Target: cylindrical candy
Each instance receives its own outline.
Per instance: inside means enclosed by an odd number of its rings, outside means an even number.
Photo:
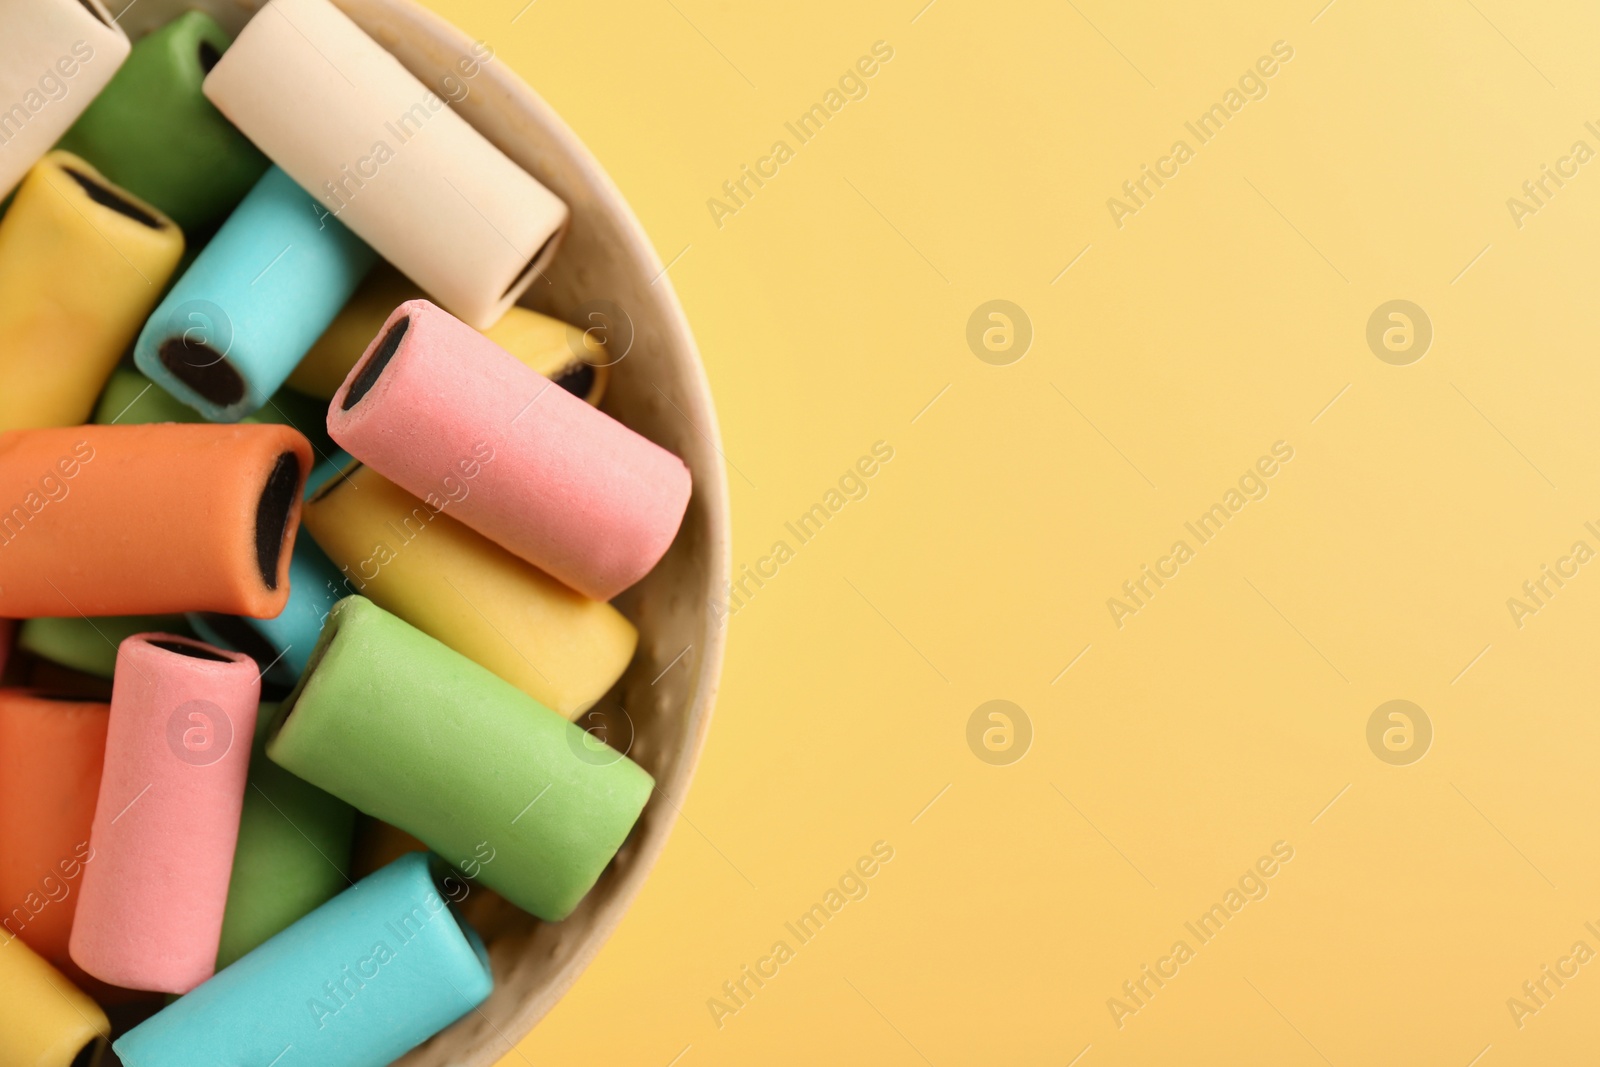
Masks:
[[[68,961],[68,939],[78,898],[78,880],[91,857],[90,832],[101,775],[109,710],[106,704],[22,689],[0,689],[0,924],[59,968]]]
[[[259,712],[216,966],[219,971],[348,887],[355,811],[347,804],[273,764],[265,755],[265,738],[276,706],[264,703]]]
[[[477,934],[458,917],[452,904],[467,886],[428,853],[410,853],[357,883],[269,940],[213,978],[113,1043],[125,1067],[168,1067],[175,1064],[222,1064],[267,1067],[291,1048],[294,1067],[384,1067],[487,999],[493,984],[486,952]]]
[[[40,429],[0,434],[0,617],[154,614],[198,609],[267,618],[280,612],[288,597],[288,570],[301,504],[301,487],[310,463],[310,446],[298,431],[275,425],[236,426],[153,424]]]
[[[118,647],[123,639],[138,633],[161,631],[187,635],[188,627],[183,615],[104,616],[92,619],[82,616],[60,617],[41,617],[24,620],[19,628],[18,646],[38,657],[82,673],[109,680],[113,677]]]
[[[410,832],[456,866],[475,861],[480,881],[528,912],[551,922],[566,917],[595,883],[632,828],[653,788],[653,778],[622,754],[596,743],[583,730],[486,670],[357,595],[341,601],[329,618],[310,666],[282,707],[266,750],[273,761],[375,817]]]
[[[128,638],[119,648],[103,771],[90,840],[95,859],[86,865],[70,941],[71,958],[88,973],[115,986],[184,994],[211,976],[216,960],[259,701],[260,681],[255,663],[246,656],[171,635],[147,634]]]
[[[205,93],[249,138],[345,224],[436,299],[477,327],[489,326],[518,299],[553,254],[569,215],[565,204],[512,161],[328,0],[272,0],[249,22],[203,84]],[[475,74],[485,52],[462,58]]]
[[[33,168],[0,223],[0,430],[85,422],[105,381],[146,318],[183,253],[184,237],[177,225],[150,206],[114,186],[83,160],[64,152],[52,152]],[[9,149],[0,144],[0,160]]]
[[[449,496],[436,507],[415,498],[365,466],[355,466],[305,503],[303,526],[339,566],[344,589],[358,593],[508,681],[544,705],[572,719],[606,693],[631,661],[639,637],[633,625],[609,603],[584,598],[448,515]],[[471,492],[471,482],[458,478],[450,483],[459,495]]]
[[[202,95],[201,84],[231,40],[210,15],[190,10],[139,40],[111,81],[70,128],[57,146],[85,157],[112,181],[151,203],[191,233],[222,220],[266,170],[269,161]]]
[[[51,147],[109,81],[130,52],[129,40],[100,0],[33,0],[0,4],[0,105],[10,109],[0,115],[0,200],[9,194],[29,168]]]
[[[607,601],[644,576],[667,551],[683,518],[691,490],[690,472],[681,459],[548,381],[479,333],[425,300],[400,304],[336,394],[328,410],[328,432],[343,448],[405,489],[431,503],[442,500],[447,480],[472,479],[471,492],[451,507],[455,517],[585,595]]]
[[[234,422],[263,406],[335,316],[377,258],[372,250],[337,220],[318,210],[315,201],[279,168],[269,169],[169,292],[144,326],[134,350],[135,365],[161,387],[214,422]]]
[[[101,1007],[25,944],[0,933],[0,1051],[0,1062],[9,1067],[91,1067],[111,1034],[110,1023]]]
[[[619,358],[607,347],[609,340],[599,328],[581,329],[522,307],[512,307],[482,333],[522,362],[593,406],[599,406],[609,379],[609,366]],[[382,329],[393,309],[405,302],[425,296],[409,279],[384,263],[373,270],[286,381],[290,387],[312,396],[331,399],[373,338]]]

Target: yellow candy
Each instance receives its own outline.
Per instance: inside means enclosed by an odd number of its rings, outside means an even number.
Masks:
[[[303,522],[310,534],[346,577],[340,595],[357,592],[571,719],[604,695],[631,661],[638,639],[637,629],[610,604],[583,597],[448,515],[449,503],[440,513],[363,465],[332,478],[304,507]],[[453,480],[440,488],[438,498],[449,502],[473,491],[470,480]]]
[[[586,388],[573,388],[575,392],[591,405],[599,406],[608,381],[610,357],[602,344],[595,343],[583,330],[557,319],[514,305],[492,326],[482,333],[532,369],[554,381],[561,382],[566,375],[577,375],[580,383],[586,373],[590,379]],[[582,359],[576,356],[577,351],[586,353]]]
[[[102,1008],[20,940],[0,932],[0,1020],[0,1062],[9,1067],[70,1067],[83,1051],[109,1038],[111,1027]]]
[[[371,274],[285,382],[304,394],[330,400],[362,354],[380,331],[391,312],[401,303],[426,296],[404,275],[382,263]],[[580,394],[590,404],[599,405],[609,377],[608,363],[615,358],[577,327],[521,307],[512,307],[495,325],[481,332],[529,367],[554,381],[573,372],[593,377]],[[585,360],[578,359],[576,352],[586,352]]]
[[[87,420],[105,382],[160,297],[184,250],[183,232],[159,211],[112,185],[82,159],[65,152],[51,152],[30,170],[0,225],[0,430],[79,424]]]

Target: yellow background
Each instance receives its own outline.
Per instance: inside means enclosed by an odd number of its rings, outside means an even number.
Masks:
[[[735,510],[735,563],[754,563],[880,439],[895,458],[731,620],[726,675],[708,748],[669,850],[622,928],[574,990],[505,1063],[712,1064],[1559,1064],[1592,1054],[1600,1010],[1600,962],[1590,961],[1519,1028],[1506,1002],[1600,925],[1594,636],[1600,628],[1600,563],[1589,563],[1519,628],[1505,603],[1600,521],[1600,471],[1591,428],[1600,379],[1593,325],[1600,161],[1589,162],[1518,228],[1506,202],[1581,139],[1598,150],[1600,8],[1491,0],[1169,3],[823,0],[796,6],[692,0],[429,0],[542,92],[610,170],[653,238],[694,326],[718,401]],[[1105,604],[1280,440],[1295,458],[1119,630]],[[880,39],[895,57],[720,229],[705,203],[776,140]],[[707,1005],[880,840],[895,858],[720,1029]],[[1004,367],[979,361],[965,340],[969,315],[991,298],[1023,307],[1035,333],[1024,359]],[[968,717],[989,699],[1014,701],[1032,724],[1031,749],[1006,767],[983,763],[967,745]],[[1393,298],[1421,305],[1435,336],[1420,362],[1390,366],[1367,347],[1367,318]],[[1435,733],[1421,761],[1390,766],[1368,749],[1367,719],[1392,698],[1420,705]],[[1184,930],[1280,840],[1295,853],[1209,945]],[[1280,40],[1294,55],[1207,145],[1184,130]],[[1196,155],[1119,229],[1105,202],[1182,137]],[[1196,955],[1119,1029],[1106,1003],[1182,937]]]

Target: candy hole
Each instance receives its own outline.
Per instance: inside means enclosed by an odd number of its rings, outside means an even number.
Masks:
[[[185,335],[167,337],[159,346],[158,356],[162,364],[181,382],[210,403],[223,407],[231,406],[244,399],[246,392],[245,381],[224,355],[205,343],[191,340]]]
[[[360,369],[347,391],[342,404],[342,410],[348,411],[361,401],[376,383],[396,353],[409,327],[409,315],[397,321],[389,330],[376,350]]]
[[[111,1067],[122,1063],[111,1051],[104,1037],[96,1037],[82,1047],[71,1061],[70,1067]]]
[[[528,279],[540,271],[561,234],[559,229],[545,241],[530,259],[527,267],[515,277],[502,294],[503,296],[514,291]]]
[[[255,538],[258,565],[263,582],[270,591],[278,588],[278,569],[292,507],[298,495],[301,474],[299,460],[293,452],[284,452],[279,455],[267,479],[258,503]]]
[[[62,167],[63,172],[73,179],[95,203],[108,208],[136,221],[148,228],[160,230],[165,228],[161,220],[107,186],[70,167]]]
[[[108,26],[114,25],[116,19],[108,19],[107,14],[89,0],[80,0],[81,5],[97,20]]]
[[[228,663],[235,662],[230,658],[201,645],[182,641],[154,638],[147,640],[147,644],[169,652],[205,661]]]
[[[564,369],[554,380],[555,384],[581,399],[586,399],[592,391],[597,373],[594,367],[581,361],[579,361]]]

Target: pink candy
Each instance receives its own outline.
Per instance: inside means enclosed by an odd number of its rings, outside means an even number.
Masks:
[[[166,634],[142,634],[125,639],[118,648],[103,775],[90,840],[93,861],[86,863],[69,948],[72,959],[89,974],[118,986],[185,994],[213,975],[233,861],[260,692],[259,669],[250,657]]]
[[[383,475],[589,597],[607,601],[646,575],[668,549],[685,514],[691,490],[690,474],[682,460],[549,381],[480,334],[426,300],[413,300],[398,306],[332,400],[327,429],[339,444]]]

